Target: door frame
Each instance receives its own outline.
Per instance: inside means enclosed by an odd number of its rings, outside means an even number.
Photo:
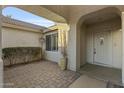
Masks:
[[[112,62],[113,52],[112,54],[113,50],[112,43],[113,42],[112,35],[112,31],[109,31],[110,35],[110,55],[111,59],[110,57],[111,64],[110,65],[108,64],[103,64],[96,62],[95,61],[94,46],[95,48],[94,42],[95,44],[95,39],[94,34],[97,32],[101,32],[99,31],[93,31],[92,33],[93,37],[92,35],[93,39],[93,64],[107,67],[113,67],[113,60]]]

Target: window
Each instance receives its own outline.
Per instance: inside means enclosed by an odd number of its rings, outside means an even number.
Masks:
[[[46,50],[51,51],[51,35],[47,35],[46,38]]]
[[[46,50],[49,51],[58,51],[58,33],[54,33],[56,34],[46,35]]]

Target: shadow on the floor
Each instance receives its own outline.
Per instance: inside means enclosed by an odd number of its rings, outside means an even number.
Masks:
[[[121,83],[122,81],[121,70],[119,69],[112,68],[95,65],[91,64],[86,63],[88,64],[86,64],[80,68],[82,69],[79,70],[79,73],[88,75],[88,76],[101,80],[108,82],[112,82],[112,84],[123,85]]]

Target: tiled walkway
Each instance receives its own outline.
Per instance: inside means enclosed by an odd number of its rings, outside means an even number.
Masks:
[[[42,62],[37,62],[26,64],[18,65],[6,68],[5,67],[4,76],[4,81],[5,87],[24,87],[22,88],[29,87],[40,87],[45,88],[43,87],[49,88],[53,87],[56,88],[60,87],[61,88],[69,87],[69,85],[73,82],[80,76],[79,74],[69,70],[64,71],[60,70],[60,69],[56,63],[44,61],[40,61]]]

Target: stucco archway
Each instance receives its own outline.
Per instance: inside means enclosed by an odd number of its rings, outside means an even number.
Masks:
[[[109,50],[111,49],[111,59],[110,59],[112,64],[115,64],[111,66],[110,67],[122,69],[122,40],[121,37],[119,40],[121,41],[116,41],[115,37],[120,37],[122,35],[122,31],[119,31],[122,29],[121,16],[121,12],[118,8],[112,7],[108,7],[103,9],[102,9],[83,16],[80,18],[77,24],[77,53],[77,60],[76,64],[77,70],[80,70],[80,67],[87,63],[96,64],[97,62],[95,61],[94,52],[94,45],[95,47],[94,40],[94,29],[96,33],[97,31],[95,30],[98,30],[102,32],[107,31],[105,32],[110,31],[112,34],[111,39],[112,37],[111,44],[111,48],[109,48]],[[118,30],[118,32],[120,36],[116,36],[116,34],[114,38],[113,34],[115,30]],[[120,44],[118,49],[113,48],[117,46],[113,44],[117,44],[115,43],[120,42],[119,44]],[[120,62],[118,66],[117,60],[117,59],[121,59],[121,60],[118,60]],[[118,53],[119,54],[115,56],[115,53],[116,55],[118,51]],[[115,58],[118,56],[120,58]],[[98,64],[96,65],[100,65],[102,64]],[[116,51],[114,50],[118,50],[117,51]],[[105,64],[104,66],[106,66]]]

